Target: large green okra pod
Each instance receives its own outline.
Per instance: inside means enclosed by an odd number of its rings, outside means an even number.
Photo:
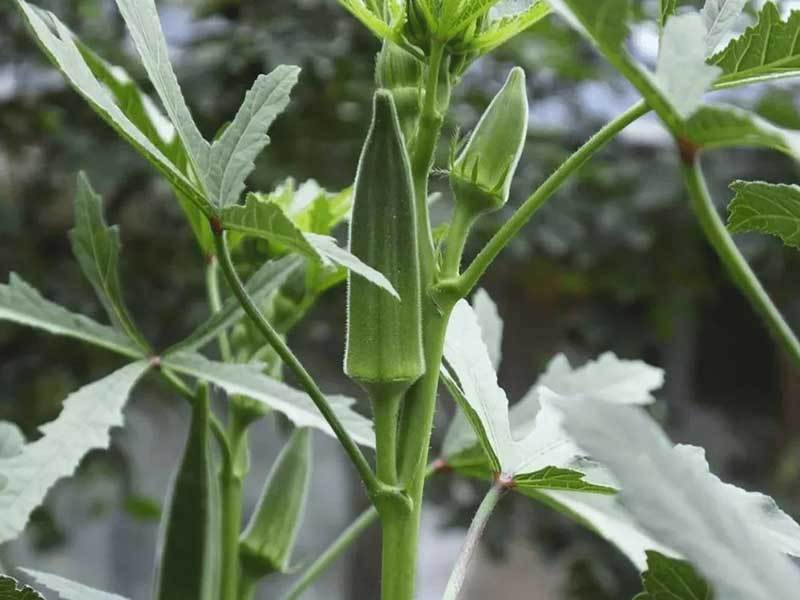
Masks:
[[[356,275],[350,275],[348,281],[348,312],[345,372],[371,392],[374,398],[400,394],[424,373],[424,358],[422,340],[419,262],[417,244],[416,212],[409,160],[403,140],[393,98],[389,91],[379,90],[375,93],[373,119],[360,160],[354,188],[354,202],[350,227],[350,249],[353,254],[385,275],[400,295],[399,299]]]

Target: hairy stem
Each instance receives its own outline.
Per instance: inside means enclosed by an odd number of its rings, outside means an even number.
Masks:
[[[377,511],[374,507],[370,507],[359,515],[303,573],[287,593],[283,596],[283,600],[295,600],[323,573],[329,568],[334,561],[338,558],[372,525],[378,520],[379,516]],[[425,472],[427,477],[437,472],[437,464],[430,464]]]
[[[709,194],[700,165],[699,156],[694,153],[682,162],[682,173],[692,206],[698,218],[704,233],[737,286],[764,321],[774,337],[789,354],[796,365],[800,367],[800,343],[736,246],[718,213]]]
[[[331,428],[352,462],[371,496],[385,490],[378,480],[363,454],[341,423],[315,381],[284,341],[262,314],[244,287],[231,260],[224,231],[214,237],[216,250],[222,271],[232,291],[249,317],[276,352],[293,373],[302,387],[308,394]]]
[[[604,146],[627,126],[648,112],[650,108],[644,101],[640,101],[610,122],[594,135],[564,162],[542,184],[515,212],[494,235],[458,280],[456,285],[459,296],[464,297],[469,293],[494,260],[537,211],[559,188],[577,170],[596,152]]]
[[[480,539],[490,517],[500,500],[508,489],[507,485],[499,479],[491,488],[484,498],[476,512],[467,534],[464,544],[449,579],[444,595],[442,600],[457,600],[466,579],[469,565],[479,545]]]
[[[380,481],[391,486],[396,486],[398,482],[397,471],[397,435],[399,411],[403,397],[403,392],[398,393],[390,389],[388,393],[380,394],[372,393],[372,403],[376,441],[376,451],[377,475]]]
[[[219,267],[217,258],[211,255],[206,270],[206,287],[209,305],[212,314],[218,313],[222,307],[222,303],[219,285]],[[231,346],[226,331],[223,330],[219,333],[218,340],[220,355],[225,362],[230,362],[232,359],[232,353]]]
[[[457,203],[454,209],[447,235],[446,250],[445,259],[442,271],[443,278],[453,278],[459,275],[461,262],[465,245],[467,240],[470,229],[477,218],[474,213],[466,208],[463,203]]]

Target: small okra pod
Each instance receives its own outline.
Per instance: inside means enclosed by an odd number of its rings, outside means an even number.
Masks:
[[[287,572],[289,563],[306,502],[311,473],[311,435],[307,427],[295,430],[274,464],[266,481],[258,504],[245,530],[240,537],[240,556],[243,568],[249,577],[260,578],[274,572]]]
[[[527,132],[529,110],[526,90],[524,70],[516,66],[508,76],[507,80],[484,113],[463,149],[450,166],[450,181],[457,203],[466,205],[471,213],[475,215],[499,209],[508,201],[511,183],[522,153]]]
[[[400,129],[393,96],[387,90],[378,90],[374,95],[372,123],[361,156],[354,186],[354,196],[350,230],[350,251],[361,260],[384,274],[398,293],[399,299],[357,275],[350,274],[348,278],[348,304],[347,337],[344,368],[348,376],[363,386],[375,397],[401,394],[425,372],[421,322],[420,274],[417,240],[416,211],[410,164]]]
[[[173,482],[170,503],[162,524],[161,556],[157,572],[156,595],[157,600],[174,600],[178,598],[195,598],[199,600],[214,600],[219,595],[218,562],[216,554],[219,541],[219,497],[210,446],[209,426],[210,412],[208,395],[204,393],[192,410],[192,415],[189,432],[182,459]]]

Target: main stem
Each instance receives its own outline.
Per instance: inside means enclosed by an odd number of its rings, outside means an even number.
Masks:
[[[693,152],[683,156],[682,167],[683,178],[694,210],[706,236],[737,286],[764,321],[775,338],[789,354],[796,365],[800,367],[800,343],[736,246],[718,213],[709,194],[701,168],[698,152]]]
[[[440,81],[444,73],[443,68],[447,61],[443,44],[433,43],[429,60],[425,98],[415,139],[411,149],[413,178],[417,213],[421,279],[423,294],[423,336],[426,372],[412,387],[406,395],[401,416],[398,446],[399,479],[412,503],[412,511],[382,511],[382,600],[412,600],[414,595],[419,527],[426,470],[426,465],[434,412],[445,329],[449,312],[434,304],[430,295],[436,280],[436,269],[430,223],[427,205],[428,181],[443,121],[442,107],[450,100],[446,97],[440,98]]]

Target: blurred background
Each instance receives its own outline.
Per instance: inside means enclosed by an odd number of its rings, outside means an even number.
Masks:
[[[507,324],[500,380],[512,400],[521,397],[553,354],[563,351],[577,364],[608,350],[665,368],[668,378],[654,409],[675,441],[705,445],[713,471],[727,480],[772,494],[789,514],[800,516],[800,378],[725,275],[693,219],[678,176],[675,149],[657,120],[647,118],[631,127],[587,165],[536,216],[483,280]],[[203,260],[175,200],[155,172],[86,106],[39,53],[10,4],[3,2],[0,15],[0,273],[19,272],[49,298],[102,320],[100,308],[70,253],[68,242],[76,171],[85,169],[104,198],[109,222],[120,224],[124,246],[122,265],[126,295],[140,325],[158,347],[189,333],[206,315]],[[178,76],[200,128],[208,137],[233,114],[254,77],[284,62],[304,68],[288,111],[277,122],[250,186],[268,191],[289,176],[336,190],[349,186],[368,122],[374,58],[379,43],[332,0],[161,0],[159,7]],[[59,573],[137,600],[149,598],[159,515],[165,492],[186,431],[186,409],[169,390],[150,379],[140,386],[127,411],[127,427],[115,433],[111,451],[89,455],[75,478],[59,484],[36,513],[23,539],[0,550],[4,566],[26,565]],[[473,66],[455,92],[450,130],[471,128],[514,64],[526,68],[531,104],[530,134],[509,207],[483,220],[467,251],[472,255],[523,199],[573,150],[604,123],[637,99],[634,92],[584,43],[551,17]],[[510,497],[491,520],[466,596],[474,599],[524,596],[533,600],[599,600],[631,597],[639,589],[637,572],[611,546],[556,513],[525,498]],[[0,418],[18,423],[32,438],[40,425],[56,416],[67,393],[111,371],[120,361],[104,351],[3,323],[0,327]],[[444,475],[431,482],[424,522],[419,599],[439,599],[467,526],[486,485]],[[366,505],[364,496],[335,442],[315,433],[317,464],[308,511],[295,558],[299,565],[313,558]],[[330,390],[357,394],[342,375],[344,288],[329,292],[292,336],[291,344]],[[146,82],[112,0],[41,0],[97,52]],[[736,239],[791,324],[800,330],[800,255],[763,236],[741,236]],[[738,149],[706,155],[705,166],[721,211],[732,196],[727,187],[734,178],[797,182],[797,168],[780,154]],[[362,599],[378,598],[378,531],[373,529],[304,597]],[[784,127],[800,129],[796,87],[785,83],[719,95],[719,99],[751,108]],[[247,488],[250,507],[285,436],[280,426],[266,420],[253,431],[253,471]],[[655,2],[639,2],[632,44],[642,61],[653,63],[656,53]],[[453,406],[443,395],[434,445],[434,455]],[[262,598],[273,598],[289,579],[277,577],[265,584]],[[438,219],[447,218],[448,198],[437,204]],[[446,194],[446,178],[436,183]]]

